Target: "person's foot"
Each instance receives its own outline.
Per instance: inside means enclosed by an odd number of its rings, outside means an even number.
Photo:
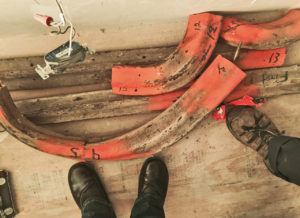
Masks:
[[[167,167],[163,161],[155,157],[151,157],[146,160],[143,165],[140,174],[139,179],[138,196],[139,198],[145,195],[149,195],[154,196],[157,200],[158,198],[159,203],[164,204],[164,203],[167,193],[169,178]]]
[[[93,200],[95,199],[103,201],[109,204],[110,204],[109,200],[102,184],[98,176],[95,171],[91,168],[85,163],[81,162],[75,164],[71,167],[69,171],[68,178],[70,189],[74,199],[80,209],[82,209],[84,204],[88,200]]]
[[[273,137],[281,135],[279,131],[271,120],[263,113],[257,110],[253,107],[247,106],[233,106],[226,111],[226,123],[229,130],[236,139],[244,144],[249,147],[257,151],[259,155],[263,157],[265,163],[270,170],[268,159],[267,161],[268,155],[268,144]]]

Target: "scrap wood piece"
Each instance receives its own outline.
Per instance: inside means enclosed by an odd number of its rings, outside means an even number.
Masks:
[[[222,16],[210,14],[211,13],[203,13],[191,15],[189,17],[187,29],[183,39],[175,50],[162,64],[158,64],[145,67],[129,66],[116,66],[112,68],[112,89],[114,94],[133,95],[155,95],[173,91],[185,86],[199,75],[210,57],[216,45],[220,32],[222,20]]]
[[[197,81],[192,85],[188,91],[170,107],[151,121],[140,127],[126,134],[104,142],[96,142],[82,141],[77,137],[68,137],[42,128],[35,125],[25,118],[17,109],[13,102],[5,85],[0,88],[0,115],[1,123],[8,132],[24,143],[34,148],[51,154],[83,160],[103,160],[130,159],[153,154],[160,151],[164,148],[171,145],[180,139],[192,129],[196,125],[213,109],[222,102],[227,95],[236,87],[245,76],[245,73],[229,61],[219,55]]]
[[[242,48],[256,49],[258,50],[271,49],[283,47],[287,45],[300,39],[300,10],[292,10],[281,18],[275,21],[267,23],[253,23],[243,20],[232,17],[224,19],[221,34],[221,36],[228,44],[236,47],[242,41]]]

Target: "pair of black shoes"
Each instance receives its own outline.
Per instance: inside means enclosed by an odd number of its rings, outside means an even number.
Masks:
[[[68,179],[71,191],[75,201],[81,210],[87,201],[94,199],[99,199],[110,205],[110,201],[100,180],[98,176],[94,170],[86,163],[80,162],[73,165],[69,171]],[[159,203],[159,204],[163,205],[166,197],[168,185],[168,180],[169,180],[167,167],[163,161],[155,157],[151,157],[146,160],[142,167],[139,178],[138,198],[148,195],[156,196],[155,197]]]

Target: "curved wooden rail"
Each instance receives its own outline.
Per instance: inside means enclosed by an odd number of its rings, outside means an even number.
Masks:
[[[112,68],[112,89],[115,94],[132,95],[155,95],[173,91],[186,85],[199,75],[210,57],[216,45],[221,28],[222,21],[222,17],[208,13],[189,15],[188,25],[185,36],[172,54],[161,64],[144,67],[126,66],[116,66]]]
[[[12,135],[24,143],[34,148],[51,154],[83,160],[113,160],[130,159],[148,155],[158,152],[179,140],[204,118],[208,113],[222,102],[225,98],[241,81],[246,76],[243,72],[233,64],[221,56],[218,56],[197,81],[171,106],[151,121],[140,127],[126,134],[110,140],[98,143],[96,137],[89,140],[83,140],[77,137],[69,137],[47,130],[35,125],[26,119],[17,109],[13,102],[5,85],[2,85],[0,89],[0,121],[4,128]]]
[[[300,39],[300,10],[292,10],[280,19],[272,22],[266,23],[253,23],[243,20],[238,19],[233,17],[224,19],[221,33],[221,37],[230,45],[234,46],[238,46],[239,43],[242,42],[242,48],[256,49],[261,50],[267,49],[271,49],[283,47],[287,45]]]

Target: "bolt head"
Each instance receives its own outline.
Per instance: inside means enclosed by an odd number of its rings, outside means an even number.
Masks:
[[[9,208],[4,209],[4,212],[7,216],[13,214],[14,211],[13,208],[9,207]]]
[[[6,183],[6,179],[2,177],[0,179],[0,186],[5,184]]]

